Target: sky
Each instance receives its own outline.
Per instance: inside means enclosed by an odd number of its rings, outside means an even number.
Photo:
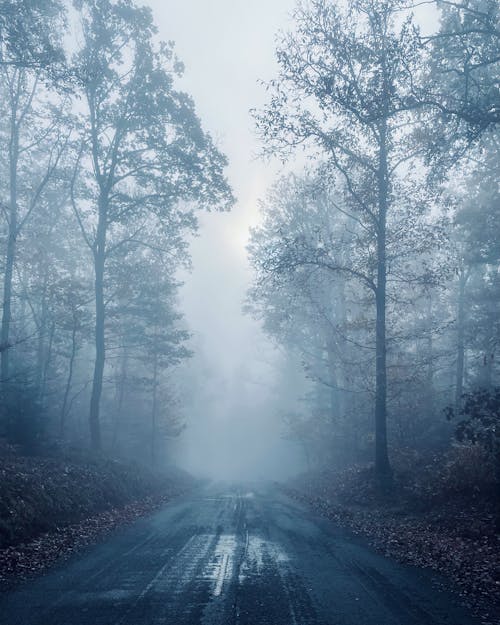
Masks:
[[[236,477],[243,477],[257,465],[269,475],[283,476],[287,464],[295,460],[296,451],[282,440],[282,430],[274,396],[273,383],[276,368],[273,364],[279,357],[263,334],[258,323],[242,313],[242,304],[252,276],[247,260],[245,247],[250,227],[258,223],[258,202],[281,172],[281,164],[265,162],[259,158],[260,145],[249,109],[262,107],[267,100],[263,83],[276,76],[275,41],[277,32],[290,26],[294,0],[143,0],[152,8],[161,39],[175,41],[176,50],[186,69],[180,86],[193,96],[203,124],[229,159],[228,177],[238,201],[231,213],[200,215],[200,234],[192,244],[193,271],[182,278],[185,282],[181,295],[181,306],[194,336],[193,342],[197,355],[190,366],[198,381],[187,416],[188,428],[183,440],[182,453],[187,469],[212,466],[214,474],[232,473]],[[432,29],[436,16],[425,9],[421,12],[422,24]]]
[[[238,202],[230,214],[200,215],[201,224],[200,235],[192,247],[194,270],[188,278],[183,294],[183,303],[191,326],[196,329],[210,328],[209,333],[203,333],[204,343],[217,365],[226,371],[233,371],[240,362],[247,360],[243,354],[249,346],[248,335],[259,331],[255,324],[241,316],[241,304],[249,277],[245,248],[249,227],[258,221],[258,199],[263,197],[276,175],[278,166],[271,167],[257,158],[260,147],[249,110],[265,103],[265,91],[258,81],[272,78],[276,70],[274,58],[274,37],[278,29],[287,22],[287,15],[293,8],[294,0],[253,1],[223,0],[149,0],[162,37],[174,39],[179,57],[187,67],[181,86],[193,96],[204,127],[212,134],[219,146],[229,159],[228,176]],[[237,315],[239,323],[227,323],[234,320]],[[226,349],[229,342],[233,349]]]

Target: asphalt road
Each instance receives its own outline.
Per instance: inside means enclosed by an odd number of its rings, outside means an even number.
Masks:
[[[219,485],[210,487],[177,501],[152,517],[139,522],[37,579],[0,598],[0,623],[8,625],[382,625],[472,625],[475,621],[457,607],[454,598],[438,591],[427,573],[401,566],[375,553],[363,543],[292,501],[271,487],[239,488]]]

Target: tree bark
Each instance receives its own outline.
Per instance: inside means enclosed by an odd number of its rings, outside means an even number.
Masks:
[[[0,342],[1,342],[0,367],[1,382],[7,382],[10,374],[10,329],[12,317],[12,292],[13,272],[16,252],[18,228],[17,185],[19,150],[19,130],[17,122],[18,93],[12,104],[10,127],[9,166],[9,199],[10,203],[9,210],[8,237],[5,261],[5,268],[3,292],[3,305]]]
[[[122,416],[122,412],[128,375],[128,349],[126,344],[122,351],[120,376],[116,383],[116,388],[115,397],[117,400],[116,410],[114,412],[113,426],[112,443],[112,449],[116,450],[120,443],[119,438],[120,427]]]
[[[43,381],[44,365],[46,356],[45,349],[46,336],[47,332],[48,312],[47,294],[48,280],[47,270],[45,271],[41,299],[40,314],[38,326],[37,354],[36,373],[35,381],[37,396],[40,402],[43,392]]]
[[[387,430],[387,356],[386,333],[386,299],[387,277],[386,254],[386,227],[389,192],[387,142],[387,124],[384,119],[380,125],[379,169],[378,174],[378,218],[377,241],[377,285],[375,293],[376,303],[376,389],[375,412],[375,474],[380,485],[385,487],[390,483],[392,474],[388,453]]]
[[[153,380],[152,403],[151,426],[151,464],[154,469],[157,463],[156,450],[157,416],[157,397],[158,375],[158,357],[156,352],[153,357]]]
[[[77,327],[77,321],[75,313],[73,316],[73,322],[71,342],[71,351],[68,366],[68,376],[66,382],[60,418],[60,437],[64,439],[66,431],[66,419],[67,415],[69,394],[71,390],[77,347],[76,339]]]
[[[428,402],[429,415],[433,417],[435,416],[436,406],[436,401],[434,379],[434,351],[433,330],[434,326],[433,319],[433,302],[432,297],[430,294],[427,301],[427,326],[426,356],[428,360],[427,365],[427,380]]]
[[[105,358],[105,311],[104,288],[104,279],[106,248],[106,228],[107,222],[105,202],[101,196],[99,203],[99,214],[94,254],[96,319],[95,320],[95,361],[90,406],[89,422],[91,446],[96,451],[101,450],[100,403],[102,392]]]
[[[49,378],[49,375],[52,358],[53,345],[56,328],[55,322],[53,321],[50,326],[50,328],[48,340],[43,367],[41,386],[40,395],[40,405],[43,411],[45,409],[45,405],[47,386]]]
[[[459,276],[459,290],[458,299],[457,322],[457,361],[456,374],[455,397],[455,407],[458,412],[461,406],[464,383],[465,359],[465,291],[468,277],[463,267],[461,266]]]

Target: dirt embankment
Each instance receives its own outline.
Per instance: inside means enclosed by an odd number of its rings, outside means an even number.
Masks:
[[[14,450],[3,445],[0,454],[0,586],[8,585],[18,579],[41,570],[58,560],[97,540],[114,529],[153,511],[171,499],[194,487],[194,479],[181,471],[172,469],[163,473],[155,473],[132,463],[81,454],[59,454],[48,457],[24,457],[16,454]]]
[[[376,489],[371,468],[359,467],[336,473],[325,471],[304,475],[290,482],[285,488],[289,495],[309,505],[338,524],[366,537],[374,547],[388,556],[409,564],[431,569],[444,575],[451,587],[458,592],[464,602],[480,614],[484,623],[497,623],[500,616],[500,539],[495,528],[495,488],[492,478],[493,472],[488,460],[478,448],[454,450],[445,456],[428,456],[423,458],[415,454],[400,454],[395,461],[394,489],[390,496],[381,498]]]

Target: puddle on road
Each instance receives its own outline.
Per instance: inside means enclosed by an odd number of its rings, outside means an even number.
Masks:
[[[210,582],[212,586],[212,594],[215,598],[221,595],[227,582],[231,581],[234,571],[238,540],[235,535],[223,534],[219,538],[213,554],[203,573],[202,579]],[[277,544],[255,536],[248,536],[245,551],[238,578],[238,582],[242,584],[250,575],[261,575],[270,562],[277,567],[289,562],[289,558],[286,552]]]
[[[214,553],[204,573],[203,578],[212,582],[213,586],[212,594],[216,597],[221,596],[225,582],[231,579],[234,568],[234,562],[237,545],[237,539],[235,535],[221,535],[215,548]]]
[[[286,552],[277,544],[255,536],[249,536],[247,539],[246,553],[240,569],[239,579],[239,583],[242,584],[249,575],[261,575],[266,565],[266,561],[270,561],[279,568],[280,565],[288,562],[289,558]]]

